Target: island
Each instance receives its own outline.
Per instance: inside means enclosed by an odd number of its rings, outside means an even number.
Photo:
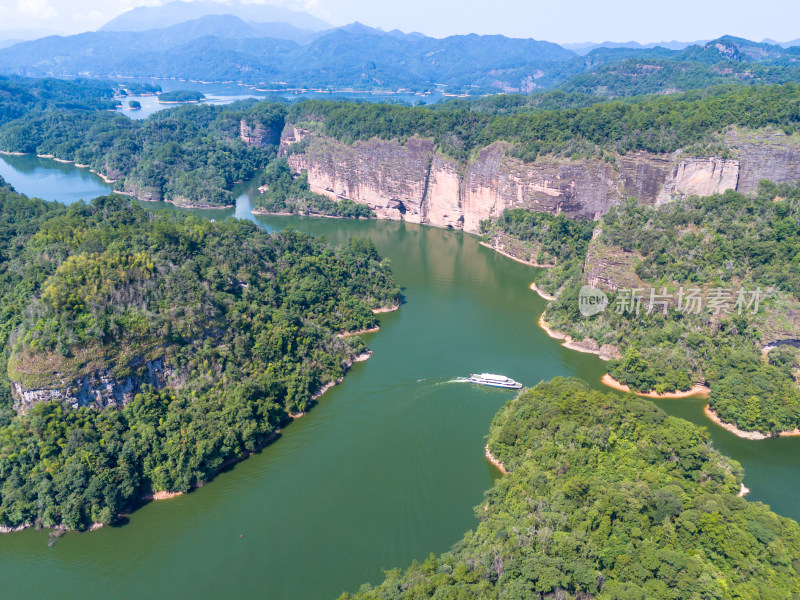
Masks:
[[[175,91],[164,92],[157,95],[158,102],[164,104],[200,103],[205,99],[205,95],[198,91],[186,90],[173,90]]]

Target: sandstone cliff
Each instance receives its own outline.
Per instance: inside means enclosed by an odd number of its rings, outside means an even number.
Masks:
[[[494,218],[507,208],[522,208],[553,213],[564,213],[569,217],[598,218],[624,197],[635,197],[645,204],[658,204],[691,194],[708,195],[732,189],[748,193],[755,190],[761,178],[779,182],[800,180],[800,145],[779,132],[766,135],[731,133],[725,138],[735,149],[734,158],[682,156],[679,152],[662,155],[642,152],[618,156],[611,162],[595,159],[577,160],[542,158],[530,164],[509,155],[507,144],[495,143],[481,150],[475,158],[465,164],[441,155],[432,140],[413,137],[404,142],[374,139],[347,144],[288,124],[281,138],[281,153],[288,154],[291,167],[297,172],[306,171],[312,190],[335,199],[347,198],[367,205],[380,217],[478,232],[482,220]]]
[[[272,122],[264,122],[253,116],[246,118],[242,118],[240,122],[240,138],[247,146],[251,146],[263,148],[269,146],[276,146],[280,143],[281,137],[282,125],[277,125]]]

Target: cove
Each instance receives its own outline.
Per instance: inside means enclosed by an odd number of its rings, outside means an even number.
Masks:
[[[204,218],[245,217],[272,231],[290,226],[339,244],[354,236],[372,237],[381,254],[390,258],[397,283],[403,287],[406,302],[397,312],[380,315],[381,331],[364,336],[374,355],[367,362],[355,364],[342,383],[328,391],[307,415],[288,426],[277,441],[188,495],[143,506],[121,525],[86,534],[67,534],[48,547],[49,531],[30,531],[0,536],[0,581],[4,597],[43,597],[130,598],[147,596],[266,597],[271,599],[332,598],[365,582],[383,580],[382,571],[445,550],[476,523],[473,510],[499,473],[486,460],[483,449],[492,417],[514,392],[450,382],[453,378],[484,370],[503,373],[529,386],[557,375],[580,376],[598,388],[606,366],[596,356],[570,351],[548,337],[536,323],[546,303],[528,289],[534,271],[479,245],[477,238],[462,233],[388,221],[350,221],[296,217],[255,217],[250,214],[252,187],[240,188],[236,208],[225,211],[190,211]],[[763,500],[788,517],[800,516],[794,500],[800,490],[800,466],[796,462],[798,437],[752,442],[735,437],[704,419],[702,400],[691,399],[658,401],[666,411],[708,427],[718,449],[743,463],[751,499]],[[45,159],[1,156],[0,174],[20,192],[66,202],[84,196],[94,185],[103,194],[111,188],[86,171]],[[152,210],[179,211],[171,205],[142,204]],[[54,184],[46,190],[42,182],[52,176]]]

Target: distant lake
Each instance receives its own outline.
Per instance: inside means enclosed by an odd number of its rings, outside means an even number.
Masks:
[[[249,98],[264,100],[275,99],[297,100],[305,98],[347,100],[375,102],[399,101],[411,104],[434,104],[447,98],[438,92],[428,94],[396,93],[345,92],[339,91],[332,92],[312,91],[300,92],[278,91],[259,91],[255,86],[235,83],[209,83],[185,81],[174,79],[138,79],[114,78],[118,81],[127,81],[160,85],[164,92],[178,90],[190,90],[202,92],[206,97],[205,103],[222,105]],[[116,111],[135,119],[143,119],[158,111],[176,106],[176,104],[160,104],[154,94],[144,96],[129,96],[121,99],[123,106]],[[137,110],[129,110],[128,102],[132,100],[140,101],[142,108]]]

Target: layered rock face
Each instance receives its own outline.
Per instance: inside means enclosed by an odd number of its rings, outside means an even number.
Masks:
[[[79,377],[67,385],[50,388],[27,389],[19,383],[12,381],[12,392],[14,399],[14,409],[20,413],[25,413],[37,403],[55,400],[69,404],[74,408],[85,406],[100,409],[110,405],[122,406],[130,402],[145,384],[158,388],[164,387],[172,374],[172,370],[165,365],[163,358],[151,361],[138,363],[134,374],[121,379],[115,379],[107,369],[98,370],[90,374]]]
[[[741,145],[740,175],[737,190],[747,194],[756,191],[761,180],[769,180],[775,183],[783,183],[792,182],[800,179],[800,148],[793,146],[783,146],[776,144],[763,144],[747,143]]]
[[[306,170],[311,190],[335,198],[348,198],[368,206],[381,218],[403,220],[415,223],[422,223],[422,207],[433,156],[434,146],[432,141],[412,138],[403,146],[396,142],[373,139],[350,146],[329,139],[312,136],[304,154],[292,154],[289,158],[290,165],[297,171]]]
[[[615,157],[614,164],[599,160],[540,159],[532,163],[525,163],[509,155],[507,144],[496,143],[484,148],[476,157],[465,164],[439,154],[432,139],[411,138],[403,144],[395,140],[371,139],[350,145],[290,125],[285,128],[281,142],[281,152],[288,153],[292,145],[302,140],[302,151],[289,155],[289,163],[296,172],[307,171],[311,189],[334,199],[346,198],[369,206],[379,217],[479,232],[481,221],[497,217],[507,208],[522,208],[556,214],[561,212],[572,218],[598,218],[623,198],[634,197],[644,204],[659,204],[690,195],[710,195],[731,189],[749,193],[756,189],[761,178],[783,183],[800,179],[800,149],[780,140],[740,141],[740,159],[725,159],[717,157],[680,157],[678,153],[660,155],[642,152]]]
[[[657,197],[657,203],[665,203],[671,201],[674,197],[692,195],[707,196],[731,190],[736,190],[739,177],[740,165],[738,160],[729,160],[713,157],[695,157],[682,160],[678,163],[664,183],[663,187]]]
[[[240,122],[240,138],[247,146],[263,148],[269,146],[274,146],[278,145],[281,139],[281,127],[270,124],[266,124],[256,121],[249,121],[243,117]]]

